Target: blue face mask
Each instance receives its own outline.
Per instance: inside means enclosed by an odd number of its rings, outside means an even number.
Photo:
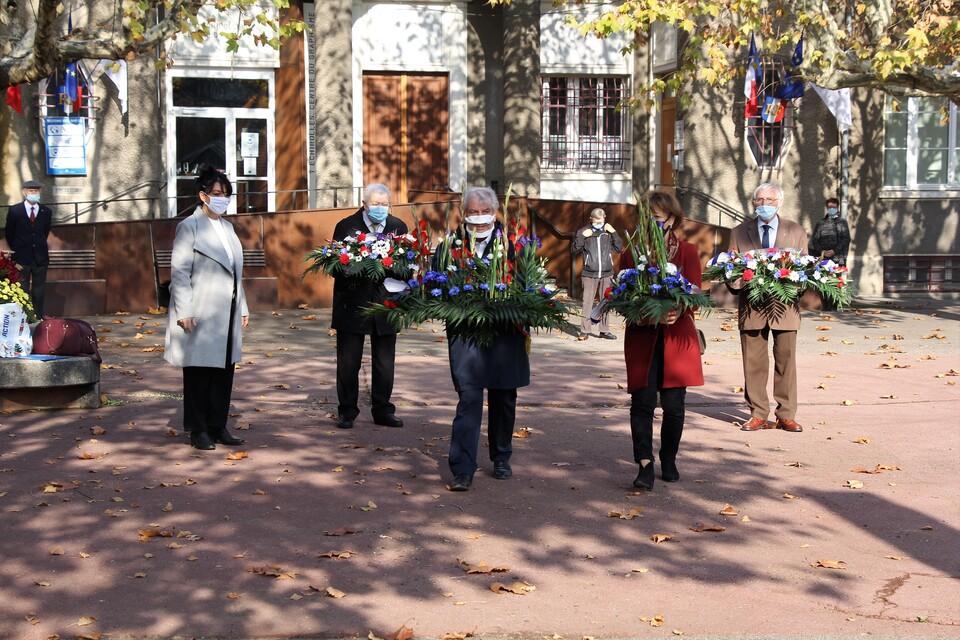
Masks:
[[[829,207],[826,211],[827,215],[831,218],[835,218],[838,217],[839,213],[838,208],[834,207]]]
[[[374,222],[378,224],[383,223],[387,218],[389,210],[389,206],[379,205],[378,205],[368,207],[367,213],[368,217]]]
[[[26,195],[26,200],[31,203],[35,204],[39,203],[40,199],[40,195],[38,194],[31,193]]]
[[[770,220],[777,215],[777,207],[773,205],[760,205],[755,208],[755,212],[758,217],[765,222]]]
[[[604,225],[604,221],[595,221],[591,223],[593,228],[598,230],[602,229]]]

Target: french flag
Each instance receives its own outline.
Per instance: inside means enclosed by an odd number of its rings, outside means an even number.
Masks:
[[[759,115],[759,109],[757,95],[758,74],[760,73],[761,64],[753,35],[751,35],[748,60],[748,64],[745,75],[744,90],[744,95],[746,99],[745,108],[745,118],[755,117]]]

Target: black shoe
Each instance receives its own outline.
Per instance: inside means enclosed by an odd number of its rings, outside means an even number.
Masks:
[[[245,440],[231,434],[225,426],[213,439],[216,443],[225,445],[236,446],[244,444]]]
[[[610,332],[600,332],[599,335],[600,338],[611,340],[616,340],[616,336]]]
[[[353,427],[354,419],[343,416],[339,416],[336,422],[337,428],[344,429],[350,429]]]
[[[190,438],[191,445],[195,448],[201,450],[213,450],[216,448],[214,442],[208,433],[204,431],[190,433]]]
[[[653,489],[655,477],[655,471],[652,459],[648,465],[641,467],[637,476],[633,482],[633,486],[640,489],[644,489],[649,491]]]
[[[509,463],[505,461],[501,461],[499,462],[494,462],[493,478],[498,479],[509,479],[512,475],[512,469]]]
[[[394,428],[399,428],[403,427],[403,421],[394,414],[387,414],[389,415],[374,416],[374,424]]]
[[[675,460],[665,460],[661,459],[661,477],[664,482],[677,482],[681,478]]]
[[[467,491],[472,483],[472,476],[470,475],[464,474],[455,476],[453,480],[448,487],[450,491],[459,492]]]

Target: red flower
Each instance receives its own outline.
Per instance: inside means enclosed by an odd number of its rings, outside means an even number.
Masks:
[[[422,230],[426,230],[427,228],[428,223],[426,219],[425,218],[421,218],[418,224],[419,228]]]
[[[779,270],[778,274],[780,278],[785,278],[789,277],[790,271],[790,270],[786,268],[783,268]]]
[[[512,275],[508,273],[505,276],[504,281],[508,284],[510,284],[512,281]]]
[[[350,260],[350,258],[348,254],[342,253],[339,257],[339,262],[344,265],[348,263]]]
[[[358,234],[357,239],[360,243],[361,242],[365,241],[366,237],[366,234],[362,232]]]
[[[742,278],[744,282],[748,282],[753,279],[754,275],[754,274],[753,270],[747,269],[742,273]]]
[[[838,280],[838,287],[842,288],[843,287],[845,286],[845,281],[843,277],[839,277]]]
[[[609,287],[604,291],[603,296],[606,300],[612,297],[612,287]]]
[[[389,299],[384,301],[384,306],[389,309],[393,309],[397,307],[397,303],[394,301]]]
[[[393,261],[392,257],[388,256],[387,256],[382,259],[382,262],[383,266],[388,268],[392,266],[393,262]]]

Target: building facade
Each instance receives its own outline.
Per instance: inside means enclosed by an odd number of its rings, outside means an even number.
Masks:
[[[784,214],[811,230],[822,216],[825,197],[839,194],[841,137],[834,117],[813,90],[790,102],[778,124],[745,118],[741,87],[693,87],[688,107],[670,96],[658,98],[654,109],[643,111],[619,108],[641,83],[676,67],[677,33],[656,28],[647,43],[624,55],[625,40],[586,38],[567,24],[568,17],[589,18],[617,3],[557,7],[549,0],[514,0],[510,6],[491,8],[482,0],[329,0],[314,2],[296,0],[280,19],[303,19],[311,30],[284,41],[279,50],[248,43],[232,52],[216,37],[199,43],[181,39],[166,46],[174,66],[161,70],[147,57],[127,62],[125,93],[96,64],[81,64],[87,91],[77,113],[65,114],[52,89],[25,87],[23,115],[0,107],[0,179],[7,201],[16,201],[22,179],[41,178],[62,222],[174,216],[195,206],[192,177],[201,162],[224,168],[236,184],[235,213],[333,207],[356,204],[363,183],[385,182],[400,203],[480,183],[543,199],[623,203],[654,184],[675,186],[692,218],[731,227],[748,208],[753,188],[763,180],[777,180],[785,189]],[[956,106],[912,98],[896,108],[878,92],[853,91],[846,214],[851,228],[850,266],[859,294],[942,293],[960,289],[958,230],[960,223],[960,122]],[[50,118],[82,115],[82,162],[74,174],[52,174],[48,157]],[[212,13],[208,17],[228,30],[238,16]]]

